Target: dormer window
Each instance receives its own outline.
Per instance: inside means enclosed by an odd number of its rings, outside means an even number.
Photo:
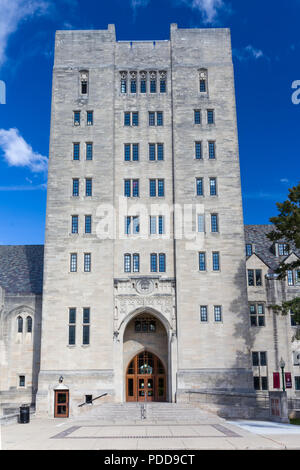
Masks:
[[[87,95],[88,93],[88,73],[87,71],[83,71],[81,72],[80,73],[80,80],[81,94],[83,95]]]
[[[285,243],[279,243],[278,246],[278,256],[285,256],[289,255],[289,245]]]

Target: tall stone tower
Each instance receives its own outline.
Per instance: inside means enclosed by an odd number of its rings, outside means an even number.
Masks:
[[[44,273],[41,367],[37,400],[38,411],[53,416],[66,416],[77,413],[79,404],[103,394],[109,401],[185,401],[189,391],[213,391],[220,390],[248,392],[253,388],[249,348],[244,238],[234,84],[230,34],[229,29],[179,29],[172,24],[170,41],[116,41],[114,25],[103,31],[58,31],[56,35],[52,104]]]

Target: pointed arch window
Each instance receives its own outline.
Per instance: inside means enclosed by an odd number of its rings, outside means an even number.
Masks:
[[[22,333],[23,331],[23,318],[20,316],[18,316],[17,319],[17,329],[18,333]]]
[[[28,333],[32,333],[32,317],[30,316],[28,316],[26,322],[27,320],[27,331]]]
[[[87,95],[88,93],[88,81],[89,75],[88,71],[81,71],[80,74],[80,91],[82,95]]]

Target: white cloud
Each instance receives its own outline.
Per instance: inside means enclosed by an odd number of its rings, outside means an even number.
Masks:
[[[5,51],[10,35],[14,33],[18,28],[19,24],[23,21],[28,19],[36,15],[42,15],[48,12],[49,4],[47,0],[0,0],[0,67],[5,61]]]
[[[238,60],[242,61],[263,59],[262,58],[268,59],[268,57],[264,54],[262,50],[256,48],[251,45],[249,45],[242,49],[234,49],[233,54]]]
[[[32,147],[27,143],[19,133],[18,129],[12,128],[8,130],[0,129],[0,147],[3,152],[3,156],[6,161],[10,166],[21,167],[25,167],[29,168],[33,172],[45,172],[47,169],[48,161],[47,157],[33,151]]]
[[[213,23],[216,21],[218,14],[222,11],[229,11],[230,9],[228,5],[222,0],[180,0],[184,3],[189,6],[193,9],[199,10],[202,16],[205,23]]]

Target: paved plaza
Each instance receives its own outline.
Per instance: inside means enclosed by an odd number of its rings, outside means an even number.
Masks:
[[[300,426],[284,425],[259,421],[227,421],[209,413],[195,423],[162,422],[136,421],[132,423],[105,423],[95,417],[70,419],[44,419],[33,417],[29,424],[11,424],[1,427],[1,442],[2,450],[122,450],[210,450],[214,449],[227,450],[269,450],[300,449]]]

